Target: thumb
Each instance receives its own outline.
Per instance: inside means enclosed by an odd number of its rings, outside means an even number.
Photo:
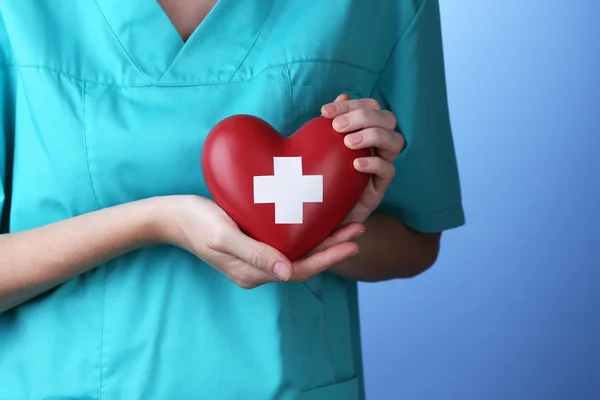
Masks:
[[[264,243],[258,241],[249,237],[239,230],[228,242],[224,250],[228,253],[240,259],[250,265],[271,275],[274,275],[277,280],[287,281],[292,277],[293,273],[291,262],[280,252],[274,248]]]

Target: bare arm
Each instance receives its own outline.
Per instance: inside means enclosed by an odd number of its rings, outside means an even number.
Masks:
[[[156,231],[155,216],[158,199],[148,199],[112,207],[26,231],[15,233],[0,235],[0,313],[34,297],[60,284],[73,277],[83,273],[108,260],[130,251],[153,243],[158,237]]]
[[[418,232],[406,226],[393,217],[383,214],[374,213],[366,221],[365,225],[366,229],[364,234],[358,237],[356,241],[359,245],[360,251],[358,255],[352,258],[348,259],[332,268],[332,272],[350,279],[369,282],[381,281],[399,278],[410,278],[422,273],[435,263],[438,255],[441,233],[426,234]]]
[[[66,281],[124,253],[156,243],[167,243],[183,248],[224,274],[235,283],[244,288],[253,288],[269,282],[285,280],[306,280],[355,254],[357,247],[351,240],[360,231],[364,230],[363,224],[350,224],[325,240],[323,249],[306,258],[293,263],[277,250],[245,235],[224,211],[209,199],[190,195],[151,198],[112,207],[23,232],[0,235],[0,313],[18,305]]]
[[[374,212],[381,203],[396,173],[394,163],[405,146],[404,136],[397,130],[398,122],[394,114],[386,110],[382,110],[378,101],[371,99],[350,100],[349,96],[344,94],[337,97],[334,102],[323,106],[322,115],[333,120],[333,127],[341,133],[345,134],[344,141],[347,147],[351,149],[372,148],[373,156],[355,160],[355,167],[358,171],[371,174],[371,179],[357,205],[349,216],[347,220],[365,222],[366,232],[356,240],[360,248],[360,254],[334,267],[332,271],[337,274],[351,279],[365,281],[377,281],[413,277],[425,271],[436,261],[439,250],[441,233],[433,233],[427,234],[415,231],[391,216]]]

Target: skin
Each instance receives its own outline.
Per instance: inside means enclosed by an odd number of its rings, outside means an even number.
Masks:
[[[393,162],[399,155],[404,145],[404,139],[401,133],[396,132],[397,120],[394,114],[386,110],[382,110],[380,104],[374,99],[350,100],[347,95],[340,95],[333,103],[322,106],[322,115],[333,120],[333,126],[338,132],[347,134],[343,140],[350,149],[373,148],[373,157],[355,159],[354,167],[359,171],[372,174],[370,182],[358,203],[347,219],[365,224],[366,232],[356,240],[361,250],[358,255],[334,266],[331,271],[344,277],[356,280],[373,282],[399,278],[413,277],[425,271],[435,263],[439,252],[441,233],[422,233],[408,227],[392,216],[372,212],[380,203],[395,174]]]
[[[345,137],[347,147],[355,149],[371,147],[376,149],[375,156],[365,160],[357,160],[355,167],[360,171],[374,174],[366,192],[346,221],[357,221],[366,225],[367,233],[356,240],[361,249],[360,254],[332,268],[332,272],[351,279],[366,281],[375,281],[416,276],[430,267],[436,261],[439,250],[441,233],[424,234],[409,228],[393,217],[377,213],[371,215],[372,211],[376,208],[395,173],[392,163],[400,152],[404,144],[404,140],[401,134],[395,131],[397,124],[395,116],[388,111],[383,111],[377,101],[366,99],[350,102],[348,96],[342,94],[331,104],[322,107],[322,116],[334,119],[334,125],[339,132],[344,133],[360,130]],[[185,42],[203,20],[217,0],[158,0]],[[279,273],[286,280],[293,274],[288,270],[284,270]],[[347,116],[349,125],[343,128],[338,125]],[[370,269],[365,269],[363,265],[371,265]],[[353,144],[352,142],[359,139],[361,143]],[[367,163],[364,167],[360,163]]]
[[[344,138],[349,148],[375,147],[374,156],[356,160],[355,169],[373,176],[363,195],[349,216],[348,221],[306,257],[293,263],[275,249],[244,235],[230,217],[211,200],[195,196],[163,196],[119,205],[26,231],[0,235],[0,312],[12,308],[106,261],[136,249],[158,243],[172,244],[193,253],[243,288],[250,289],[269,282],[306,280],[327,270],[348,278],[371,282],[418,275],[434,263],[439,249],[439,234],[422,234],[407,227],[393,217],[372,212],[380,202],[394,174],[393,162],[403,147],[402,135],[392,130],[397,124],[392,113],[381,109],[372,99],[350,100],[342,95],[333,103],[323,107],[323,115],[333,119],[333,124],[341,133],[355,131]],[[346,118],[347,126],[340,127],[339,121]],[[363,140],[358,144],[352,144],[357,136]]]
[[[348,217],[346,223],[304,258],[293,263],[274,248],[249,238],[240,231],[234,221],[211,200],[195,196],[168,196],[145,199],[100,210],[30,230],[0,235],[0,312],[6,311],[68,280],[120,255],[150,245],[164,243],[180,247],[192,253],[225,275],[242,288],[249,289],[271,282],[308,280],[317,274],[327,271],[352,279],[372,282],[391,279],[412,277],[426,270],[435,262],[439,249],[440,234],[423,234],[412,229],[390,216],[373,212],[380,202],[395,173],[392,162],[401,151],[405,139],[396,131],[396,117],[372,99],[351,100],[342,94],[333,103],[323,106],[322,115],[333,120],[334,127],[342,134],[350,133],[343,139],[349,148],[374,148],[373,156],[355,161],[355,169],[373,175],[362,197]],[[186,41],[217,0],[159,0],[182,37]]]
[[[218,0],[158,0],[158,2],[162,7],[171,20],[173,24],[178,31],[184,42],[187,41],[194,31],[205,18]]]
[[[276,261],[287,261],[278,251],[243,234],[229,216],[210,200],[202,197],[181,195],[150,198],[107,208],[26,231],[0,235],[0,312],[10,309],[78,275],[88,271],[105,262],[133,250],[154,244],[165,243],[180,247],[189,251],[223,273],[240,286],[249,289],[266,282],[281,280],[273,271]],[[311,256],[292,264],[296,274],[291,280],[304,280],[326,269],[357,252],[357,245],[348,241],[364,228],[355,222],[339,230],[323,242],[322,251],[316,251]]]

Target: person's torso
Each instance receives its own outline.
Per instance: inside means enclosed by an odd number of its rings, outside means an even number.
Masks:
[[[325,2],[256,0],[246,1],[221,0],[185,44],[157,2],[150,0],[126,1],[0,0],[0,16],[10,47],[6,69],[11,73],[15,131],[10,192],[10,232],[20,231],[125,202],[168,194],[193,194],[209,197],[200,168],[201,145],[210,129],[224,117],[240,113],[260,116],[286,136],[320,112],[320,107],[343,92],[355,97],[368,97],[393,46],[398,22],[415,14],[412,0],[396,15],[389,15],[393,2],[379,9],[368,0],[344,0]],[[0,400],[57,398],[94,399],[359,399],[360,373],[355,284],[326,273],[306,283],[269,284],[250,291],[242,289],[192,255],[171,246],[151,246],[117,258],[0,316]]]

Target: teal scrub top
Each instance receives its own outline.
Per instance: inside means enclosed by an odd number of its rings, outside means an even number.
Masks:
[[[446,95],[438,0],[352,0],[318,1],[286,0],[221,0],[185,44],[155,0],[0,0],[0,191],[1,225],[3,233],[22,231],[125,202],[161,195],[192,194],[209,197],[199,162],[204,139],[211,128],[224,117],[240,113],[257,115],[287,136],[320,112],[320,107],[344,92],[355,98],[375,98],[397,115],[407,145],[395,164],[398,171],[379,209],[422,232],[438,232],[464,224],[464,219]],[[172,246],[159,245],[140,249],[106,263],[0,315],[0,400],[51,399],[256,399],[347,400],[364,398],[356,283],[325,273],[303,283],[272,283],[250,291],[241,288],[191,254]]]

